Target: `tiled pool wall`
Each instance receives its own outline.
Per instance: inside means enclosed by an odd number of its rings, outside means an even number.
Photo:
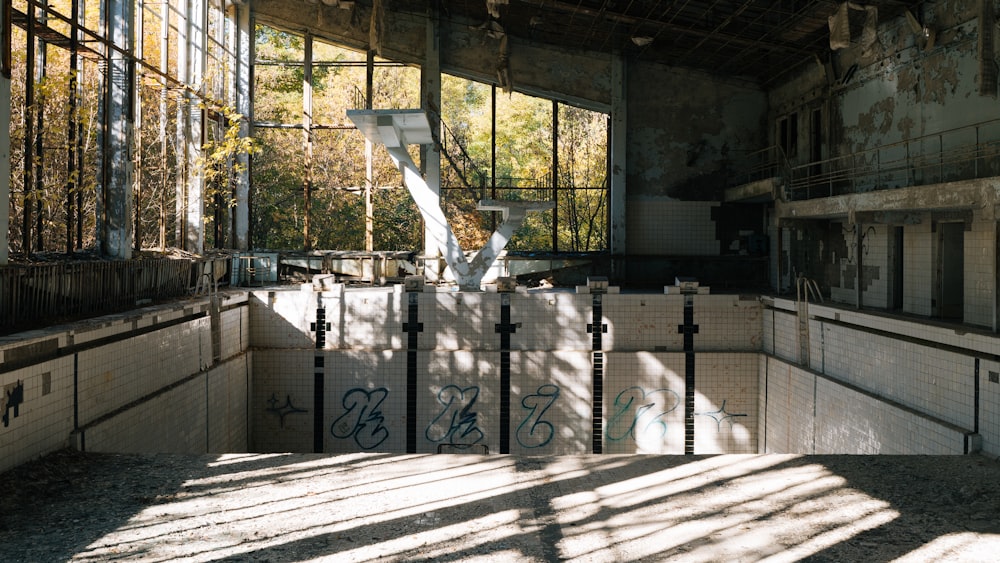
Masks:
[[[752,296],[632,294],[403,292],[395,288],[313,290],[308,287],[229,294],[216,302],[203,298],[0,339],[0,471],[70,444],[91,451],[196,453],[229,451],[416,452],[452,451],[450,444],[473,444],[492,453],[541,454],[584,453],[961,453],[977,450],[1000,455],[1000,347],[995,335],[812,304],[803,312],[790,300]]]
[[[195,453],[245,451],[248,447],[248,396],[250,379],[249,318],[246,294],[232,294],[214,306],[208,298],[95,319],[83,323],[18,334],[0,339],[0,472],[47,453],[71,445],[88,451]]]
[[[762,452],[889,454],[960,454],[979,449],[993,455],[1000,453],[1000,347],[996,336],[983,332],[968,332],[965,327],[938,325],[811,304],[808,308],[808,330],[799,323],[799,311],[794,300],[765,299],[761,368]],[[808,351],[805,357],[800,338],[808,338]]]
[[[490,453],[547,454],[594,453],[757,453],[758,361],[761,307],[757,297],[703,296],[687,299],[678,295],[596,295],[561,292],[509,294],[340,289],[329,292],[255,292],[250,299],[255,390],[251,408],[253,447],[259,451],[381,451],[427,453],[455,444],[487,449]],[[322,317],[323,346],[316,346],[316,319]]]

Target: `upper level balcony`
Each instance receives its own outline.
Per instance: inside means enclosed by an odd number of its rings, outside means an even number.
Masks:
[[[726,190],[726,201],[774,200],[778,202],[779,216],[798,218],[844,216],[856,211],[951,209],[984,205],[981,180],[1000,177],[1000,118],[884,145],[858,152],[800,165],[790,165],[779,147],[770,147],[748,155],[744,167],[747,173],[735,186]]]

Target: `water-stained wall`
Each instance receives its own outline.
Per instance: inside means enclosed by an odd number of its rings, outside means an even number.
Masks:
[[[910,152],[943,149],[976,142],[975,124],[1000,119],[996,88],[980,71],[983,65],[996,65],[995,49],[992,45],[980,46],[981,25],[997,26],[988,9],[982,12],[979,0],[948,0],[925,4],[912,15],[935,37],[931,43],[914,31],[906,15],[891,18],[877,27],[877,43],[867,49],[861,47],[857,28],[850,48],[824,53],[816,63],[769,92],[770,114],[769,136],[773,142],[780,143],[779,119],[798,113],[796,139],[807,146],[815,137],[822,145],[819,155],[823,159],[855,153],[900,142],[926,137],[926,146],[910,146]],[[793,165],[815,160],[813,151],[803,150],[790,159]],[[809,114],[814,109],[821,111],[821,120],[814,125]],[[905,155],[905,148],[900,148],[900,155],[880,155],[884,158]],[[925,178],[923,182],[946,180],[950,178]],[[996,0],[984,0],[988,8]],[[963,131],[949,132],[957,128],[969,128]],[[822,129],[814,135],[815,125]]]
[[[627,178],[630,199],[663,197],[681,200],[721,200],[722,191],[733,174],[741,171],[743,154],[764,147],[763,125],[767,109],[767,99],[764,92],[751,83],[715,78],[703,73],[654,64],[632,63],[627,68],[628,124]]]

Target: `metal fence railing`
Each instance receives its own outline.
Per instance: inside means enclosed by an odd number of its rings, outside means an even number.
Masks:
[[[790,167],[786,156],[780,146],[775,145],[758,150],[749,152],[738,156],[736,169],[742,172],[735,176],[729,185],[743,185],[770,178],[790,178]]]
[[[881,146],[873,149],[792,167],[787,177],[786,196],[791,201],[912,186],[1000,176],[1000,120],[993,120]]]
[[[188,294],[198,282],[203,263],[191,260],[162,258],[119,261],[91,261],[9,265],[0,267],[0,329],[8,330],[45,324],[62,319],[111,313],[133,307],[141,300],[171,298]]]

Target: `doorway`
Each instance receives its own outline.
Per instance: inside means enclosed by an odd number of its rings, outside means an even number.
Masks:
[[[964,312],[964,240],[965,224],[961,222],[938,223],[939,261],[939,275],[938,316],[947,319],[962,319]]]

